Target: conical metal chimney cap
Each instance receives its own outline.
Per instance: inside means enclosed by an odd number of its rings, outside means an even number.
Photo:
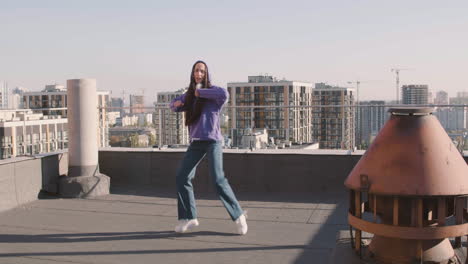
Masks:
[[[435,116],[431,115],[433,108],[393,108],[389,110],[392,115],[361,159],[348,176],[345,182],[347,188],[358,190],[365,188],[369,193],[387,195],[416,196],[440,196],[468,194],[468,166]]]

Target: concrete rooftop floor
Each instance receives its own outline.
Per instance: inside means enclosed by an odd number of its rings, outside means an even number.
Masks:
[[[258,194],[238,193],[238,197],[243,207],[248,210],[249,233],[244,236],[235,235],[235,227],[221,203],[214,194],[196,194],[200,226],[191,233],[179,235],[173,232],[177,216],[175,195],[167,191],[158,191],[148,187],[113,186],[110,195],[89,199],[62,199],[46,195],[41,199],[17,208],[0,213],[0,263],[23,263],[27,264],[60,263],[178,263],[282,263],[335,263],[337,239],[339,233],[348,230],[347,219],[347,193]]]

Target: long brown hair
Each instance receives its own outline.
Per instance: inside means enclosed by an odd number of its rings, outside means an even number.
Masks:
[[[196,84],[195,80],[194,75],[195,66],[199,63],[205,64],[205,70],[206,68],[205,77],[202,83],[202,88],[208,88],[212,86],[210,81],[208,67],[205,62],[199,60],[194,63],[192,67],[190,78],[190,82],[185,98],[185,105],[187,105],[187,110],[185,113],[185,125],[187,126],[199,119],[202,110],[205,103],[206,99],[202,98],[195,98],[195,94]],[[195,107],[192,106],[195,102]]]

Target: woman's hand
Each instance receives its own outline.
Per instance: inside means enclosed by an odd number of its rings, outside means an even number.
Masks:
[[[198,97],[200,96],[198,89],[195,89],[195,96]]]
[[[176,107],[180,107],[184,105],[184,103],[182,101],[178,100],[179,101],[175,101],[173,105]]]

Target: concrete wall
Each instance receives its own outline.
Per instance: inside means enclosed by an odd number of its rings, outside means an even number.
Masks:
[[[326,191],[345,191],[343,184],[347,176],[360,159],[361,155],[298,154],[267,154],[245,153],[224,153],[224,168],[226,176],[236,192],[303,192]],[[152,152],[148,151],[105,151],[101,150],[99,154],[100,171],[111,177],[111,185],[150,185],[161,189],[175,190],[175,176],[178,165],[185,152],[163,151]],[[212,182],[208,174],[206,158],[199,166],[193,183],[197,191],[206,192],[213,192]],[[468,162],[468,156],[464,156],[466,162]]]
[[[47,192],[54,193],[58,193],[58,179],[60,175],[66,175],[68,171],[68,152],[62,152],[58,153],[39,155],[35,158],[41,158],[42,183],[42,190]]]
[[[57,193],[57,180],[60,175],[66,174],[67,170],[67,153],[48,153],[50,154],[39,155],[32,157],[19,157],[0,161],[0,212],[37,200],[41,190],[53,193]]]
[[[7,163],[7,162],[0,163],[0,211],[4,211],[35,200],[37,199],[42,186],[41,159],[27,158],[19,158],[17,159],[13,159]]]
[[[273,154],[239,153],[224,153],[224,166],[226,175],[236,192],[304,192],[327,191],[344,191],[343,181],[361,157],[361,155]],[[0,211],[7,210],[27,203],[36,200],[41,190],[56,193],[58,176],[66,174],[68,166],[68,160],[67,153],[53,153],[34,157],[9,159],[0,161]],[[99,151],[100,171],[111,177],[111,185],[150,185],[161,189],[175,190],[175,175],[177,167],[185,152],[119,151]],[[212,182],[208,175],[206,159],[199,166],[194,183],[196,190],[202,192],[213,191]],[[468,156],[464,160],[468,162]]]
[[[339,191],[344,190],[343,183],[349,173],[360,158],[360,155],[337,155],[279,154],[231,153],[224,153],[224,168],[226,176],[234,189],[241,192],[300,192],[323,191]],[[100,171],[111,177],[111,183],[120,185],[131,184],[151,185],[160,188],[175,190],[175,176],[178,165],[185,152],[170,152],[100,151],[99,156]],[[197,191],[213,191],[212,182],[208,174],[207,163],[205,159],[199,166],[194,182]]]

